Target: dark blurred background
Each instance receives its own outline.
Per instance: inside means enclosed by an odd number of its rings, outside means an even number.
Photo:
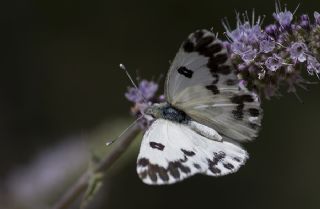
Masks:
[[[45,166],[54,171],[46,170],[49,176],[54,172],[58,172],[59,167],[51,166],[49,162],[54,164],[61,152],[69,154],[62,158],[74,159],[70,162],[86,161],[91,149],[104,149],[104,139],[93,142],[97,135],[103,137],[109,134],[114,137],[130,123],[129,104],[123,96],[129,83],[123,72],[118,67],[119,63],[124,63],[134,76],[145,78],[157,78],[161,74],[165,74],[180,44],[190,32],[200,28],[212,28],[222,36],[223,28],[220,21],[224,17],[228,17],[231,23],[235,24],[235,10],[240,11],[255,9],[256,14],[267,15],[266,23],[272,21],[271,15],[275,8],[273,0],[267,1],[245,0],[213,1],[215,0],[181,1],[164,0],[154,1],[107,0],[77,1],[60,0],[34,1],[11,0],[0,2],[1,42],[2,60],[0,64],[0,186],[0,206],[5,203],[7,209],[18,208],[46,208],[62,194],[66,185],[72,183],[85,167],[85,162],[79,162],[73,178],[63,181],[56,193],[44,201],[37,195],[35,187],[37,179],[36,167],[42,172]],[[319,111],[320,103],[320,85],[310,85],[308,91],[299,89],[298,94],[303,102],[301,103],[294,94],[286,94],[284,89],[284,96],[263,103],[265,114],[262,131],[257,141],[246,145],[251,156],[247,164],[236,174],[220,178],[197,176],[176,185],[165,187],[150,187],[142,184],[135,173],[135,164],[140,138],[126,159],[107,177],[106,185],[97,196],[94,208],[252,208],[271,209],[320,208],[320,163]],[[309,13],[312,17],[315,10],[320,11],[320,1],[311,1],[287,0],[288,9],[292,11],[301,3],[296,14]],[[21,203],[30,200],[33,192],[36,197],[32,204]],[[24,184],[29,184],[25,188],[22,200],[19,196]],[[47,181],[54,181],[54,177],[48,177]],[[58,178],[54,185],[61,184]],[[69,165],[62,165],[63,169]]]

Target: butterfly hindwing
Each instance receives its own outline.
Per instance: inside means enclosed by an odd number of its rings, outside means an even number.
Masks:
[[[221,134],[238,141],[248,141],[253,139],[257,136],[262,116],[262,111],[258,97],[244,88],[239,88],[239,81],[227,53],[227,49],[221,41],[216,38],[214,34],[206,30],[198,30],[190,35],[182,44],[170,68],[167,78],[165,88],[165,95],[168,102],[175,107],[183,111],[193,119],[207,126],[214,128]]]
[[[229,174],[237,171],[242,164],[244,164],[248,156],[246,151],[236,143],[231,140],[226,139],[222,142],[210,140],[198,134],[189,128],[188,125],[181,124],[162,119],[157,119],[146,132],[143,138],[137,162],[137,172],[144,183],[157,185],[166,184],[171,184],[182,180],[197,173],[200,173],[213,176],[219,176]]]

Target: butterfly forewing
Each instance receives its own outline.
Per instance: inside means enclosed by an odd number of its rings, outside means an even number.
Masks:
[[[246,141],[251,140],[256,137],[262,116],[262,112],[259,99],[252,93],[243,88],[239,88],[239,81],[229,59],[226,48],[222,42],[216,38],[214,34],[206,30],[198,30],[190,35],[182,44],[170,68],[167,78],[165,88],[165,95],[168,102],[177,108],[182,110],[195,120],[203,124],[213,128],[223,135],[239,141]]]
[[[209,140],[193,131],[186,125],[181,124],[162,119],[157,119],[152,125],[145,134],[142,141],[140,151],[137,162],[137,172],[144,183],[157,185],[164,184],[171,184],[182,180],[197,173],[200,173],[213,176],[219,176],[229,174],[237,171],[241,165],[245,162],[248,157],[247,152],[236,143],[231,140],[225,139],[221,142]]]
[[[229,82],[237,82],[236,75],[233,74],[233,77],[229,77],[230,81],[220,82],[224,79],[219,79],[218,71],[223,74],[231,73],[230,63],[227,54],[227,50],[222,43],[212,32],[205,30],[199,30],[191,34],[190,34],[186,41],[183,42],[179,50],[170,67],[166,80],[165,91],[166,98],[168,102],[173,103],[176,101],[175,96],[177,95],[187,87],[200,85],[202,86],[206,86],[213,91],[215,90],[213,85],[219,84],[222,87]]]

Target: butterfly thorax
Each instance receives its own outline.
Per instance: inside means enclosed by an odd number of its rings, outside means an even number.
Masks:
[[[197,133],[209,139],[220,141],[222,140],[222,137],[213,129],[195,121],[190,118],[185,112],[174,107],[168,103],[164,102],[166,103],[154,104],[150,106],[145,110],[145,114],[152,116],[154,118],[159,119],[163,119],[188,126],[191,129]]]
[[[145,112],[145,114],[149,115],[155,118],[160,118],[168,120],[179,123],[187,124],[190,120],[190,117],[186,115],[186,113],[174,107],[168,103],[165,102],[165,103],[154,104],[146,109]]]

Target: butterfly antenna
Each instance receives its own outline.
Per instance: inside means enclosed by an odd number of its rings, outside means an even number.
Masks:
[[[147,101],[147,100],[143,95],[136,84],[135,83],[131,76],[126,68],[124,64],[120,63],[119,65],[120,69],[124,70],[124,71],[132,84],[143,99],[146,103]]]
[[[110,140],[107,142],[106,141],[106,146],[110,146],[112,144],[123,135],[134,125],[141,119],[144,117],[143,115],[141,116],[133,122],[123,131],[122,132],[119,136],[114,139]]]

